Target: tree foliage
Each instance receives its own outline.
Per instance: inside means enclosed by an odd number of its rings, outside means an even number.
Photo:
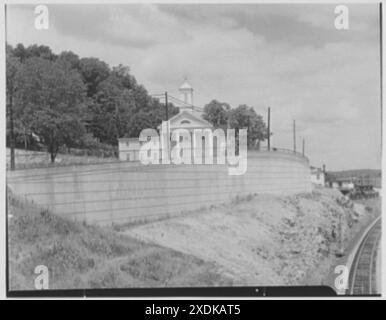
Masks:
[[[152,98],[143,86],[139,85],[127,66],[120,65],[110,68],[108,64],[94,57],[81,58],[71,51],[64,51],[57,55],[53,53],[48,46],[34,45],[27,47],[19,44],[15,47],[7,45],[7,111],[10,107],[9,98],[13,102],[16,114],[13,122],[15,126],[16,141],[20,143],[19,134],[26,140],[27,135],[37,137],[41,140],[51,154],[53,161],[60,146],[89,148],[89,144],[100,147],[106,144],[106,150],[111,148],[107,146],[117,146],[119,137],[138,137],[140,132],[146,128],[156,128],[166,117],[165,107],[157,100]],[[179,109],[170,104],[168,108],[170,117],[177,113]],[[7,113],[7,125],[11,122]],[[9,133],[7,130],[7,142]]]
[[[90,97],[94,96],[97,92],[97,88],[99,84],[109,76],[110,72],[108,65],[104,62],[96,58],[82,58],[79,62],[79,71],[83,79],[83,80],[87,87],[87,96]]]
[[[225,129],[227,126],[228,117],[228,113],[230,109],[230,105],[226,103],[222,103],[217,101],[218,100],[212,100],[209,104],[205,105],[203,118],[212,124],[216,128],[220,128]]]
[[[24,123],[28,123],[30,129],[42,139],[51,157],[53,163],[60,147],[64,144],[75,144],[84,131],[82,120],[85,97],[85,87],[79,74],[60,61],[51,61],[46,59],[33,57],[28,59],[24,62],[17,75],[18,88],[16,114]]]
[[[217,100],[213,100],[208,104],[204,106],[204,119],[210,122],[216,128],[220,128],[224,129],[229,128],[236,129],[236,135],[238,134],[238,130],[243,129],[248,129],[248,147],[253,148],[258,147],[258,143],[265,140],[267,137],[267,128],[262,116],[257,114],[253,108],[243,104],[233,110],[228,103],[218,102]]]
[[[267,137],[267,128],[262,116],[257,114],[253,107],[250,107],[244,104],[236,108],[229,111],[229,127],[237,130],[236,132],[241,129],[247,129],[248,134],[248,138],[247,140],[249,148],[253,148],[258,147],[258,143],[265,140]]]
[[[14,100],[17,89],[17,87],[16,76],[21,66],[20,60],[16,57],[14,56],[10,47],[7,47],[6,58],[7,61],[6,66],[6,91],[7,103],[7,107],[12,107],[13,100]]]
[[[48,46],[34,44],[26,48],[22,44],[18,44],[13,50],[13,55],[21,61],[19,62],[24,62],[26,59],[36,57],[41,57],[41,58],[49,60],[54,61],[57,57]]]

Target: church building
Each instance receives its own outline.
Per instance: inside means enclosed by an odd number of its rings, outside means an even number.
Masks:
[[[185,129],[192,133],[194,129],[213,129],[213,126],[207,121],[202,118],[203,112],[198,110],[193,104],[193,89],[185,77],[185,80],[179,88],[179,113],[169,119],[168,123],[169,133],[176,129]],[[139,161],[139,151],[142,143],[138,142],[138,138],[119,138],[119,159],[122,161]],[[159,132],[161,129],[161,123],[158,127]],[[168,148],[174,147],[171,144]]]
[[[179,88],[179,94],[181,103],[179,107],[179,113],[169,119],[169,125],[170,131],[177,129],[186,129],[192,131],[195,129],[204,129],[208,128],[212,129],[212,125],[207,121],[202,118],[202,112],[197,110],[196,109],[193,104],[193,90],[192,86],[188,83],[186,77],[185,80]]]

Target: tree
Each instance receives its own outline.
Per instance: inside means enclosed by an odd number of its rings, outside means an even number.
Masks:
[[[6,62],[6,107],[7,117],[9,121],[9,125],[10,147],[11,151],[10,158],[10,164],[11,170],[15,170],[15,132],[14,123],[15,125],[14,116],[15,100],[17,92],[17,80],[16,82],[17,74],[20,69],[20,64],[19,59],[14,56],[12,52],[12,48],[7,45]]]
[[[212,124],[216,128],[220,128],[225,129],[227,126],[228,117],[228,113],[230,109],[230,105],[226,103],[222,103],[217,101],[218,100],[212,100],[209,104],[205,105],[203,118]]]
[[[20,44],[13,49],[10,45],[9,49],[22,66],[22,72],[19,77],[19,83],[22,88],[18,98],[20,107],[17,122],[20,127],[19,134],[22,138],[24,133],[24,145],[27,146],[27,132],[30,137],[38,135],[45,143],[54,161],[59,146],[74,147],[85,147],[88,142],[93,141],[93,145],[104,145],[117,146],[119,137],[138,137],[142,130],[148,128],[157,128],[162,120],[166,120],[165,106],[150,96],[143,85],[138,84],[134,76],[130,74],[129,66],[119,65],[111,68],[104,62],[96,58],[80,58],[74,53],[66,50],[58,55],[53,54],[49,47],[34,45],[27,48]],[[169,102],[168,107],[169,118],[178,113],[178,108]],[[73,94],[73,101],[69,101]]]
[[[120,88],[133,89],[137,86],[137,83],[135,77],[130,74],[130,68],[121,64],[117,66],[112,68],[112,70],[111,75],[114,76],[119,84]]]
[[[24,122],[28,124],[31,131],[42,139],[51,157],[51,162],[54,162],[60,146],[74,142],[82,134],[84,129],[81,121],[83,116],[84,103],[85,99],[85,88],[80,75],[76,70],[69,68],[68,64],[58,61],[53,61],[42,58],[33,57],[25,60],[21,68],[17,78],[18,88],[18,106],[17,111],[18,115]]]
[[[64,51],[59,54],[58,59],[59,60],[69,64],[70,67],[78,70],[79,72],[80,70],[80,60],[78,56],[71,51]]]
[[[18,58],[20,62],[24,62],[26,59],[34,57],[40,57],[44,59],[50,60],[54,61],[57,57],[48,46],[40,45],[40,46],[35,44],[30,46],[26,48],[23,44],[20,43],[16,45],[16,46],[13,50],[13,55]]]
[[[238,134],[238,130],[243,129],[248,129],[248,140],[247,138],[248,147],[251,148],[256,147],[260,141],[264,141],[267,137],[267,128],[262,116],[257,114],[253,108],[248,106],[244,104],[235,109],[230,110],[229,115],[229,122],[230,128],[236,129],[236,135]]]
[[[28,54],[27,50],[24,46],[23,44],[19,43],[19,45],[18,43],[14,49],[13,50],[11,46],[11,48],[12,52],[15,57],[19,59],[20,62],[24,62],[24,60],[28,58]]]
[[[109,76],[110,72],[109,66],[104,62],[96,58],[81,58],[79,64],[79,70],[82,76],[82,78],[87,88],[87,97],[93,97],[97,92],[97,88],[99,84]]]
[[[120,87],[119,79],[115,78],[114,75],[110,75],[107,79],[100,83],[96,94],[94,98],[94,102],[89,109],[92,115],[92,124],[91,129],[95,137],[99,138],[101,142],[113,145],[118,145],[118,139],[125,134],[131,111],[134,107],[134,99],[131,90]]]
[[[35,57],[39,57],[45,59],[54,61],[57,57],[48,46],[34,44],[26,48],[27,54],[27,58]]]
[[[96,92],[93,98],[93,102],[89,109],[92,118],[90,129],[93,133],[101,142],[117,146],[119,137],[138,137],[140,132],[144,129],[149,128],[156,128],[160,125],[161,121],[166,119],[165,108],[158,100],[152,98],[147,91],[142,85],[138,85],[135,78],[129,73],[129,68],[122,65],[112,68],[110,75],[97,86]],[[169,118],[177,113],[178,109],[171,104],[168,104]]]

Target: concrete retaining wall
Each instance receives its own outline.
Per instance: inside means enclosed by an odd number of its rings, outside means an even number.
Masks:
[[[237,196],[259,193],[287,194],[311,191],[309,160],[296,154],[276,151],[274,152],[248,152],[248,168],[246,174],[239,176],[229,176],[227,165],[156,165],[146,166],[125,162],[80,166],[22,170],[7,173],[7,184],[14,193],[51,210],[56,214],[70,218],[100,224],[123,223],[172,215],[210,205],[226,202]]]

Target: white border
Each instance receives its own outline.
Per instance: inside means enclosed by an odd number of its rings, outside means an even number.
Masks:
[[[246,4],[250,3],[291,4],[299,3],[300,4],[312,4],[316,3],[323,4],[333,3],[340,4],[346,4],[361,3],[366,4],[383,2],[382,10],[383,22],[384,27],[385,21],[385,11],[384,6],[386,5],[384,1],[369,0],[365,1],[349,0],[342,1],[326,0],[303,1],[277,0],[259,0],[261,1],[249,0],[236,1],[234,0],[211,1],[195,0],[160,0],[156,1],[148,0],[115,0],[111,1],[105,0],[71,0],[67,1],[63,0],[47,0],[43,1],[29,0],[0,0],[0,42],[1,46],[0,53],[0,105],[3,109],[0,113],[0,150],[5,150],[5,101],[5,27],[4,4],[89,4],[104,3],[108,4],[131,3],[186,3],[199,4],[230,3]],[[0,229],[0,299],[6,298],[6,281],[5,274],[6,258],[6,246],[5,237],[6,233],[5,216],[5,200],[1,202]],[[266,297],[262,298],[256,297],[244,298],[236,297],[218,298],[222,300],[230,300],[228,299],[243,300],[268,299],[272,300],[316,300],[320,299],[327,300],[336,298],[315,298],[311,297],[297,298],[274,298]],[[6,171],[5,156],[0,156],[0,175],[1,179],[0,190],[2,196],[5,196],[5,181]],[[384,125],[386,120],[386,110],[383,110],[382,125],[383,130],[382,139],[382,150],[385,150],[386,130]],[[123,298],[121,299],[142,300],[163,300],[172,299],[172,297],[146,298]],[[382,198],[386,200],[386,178],[384,173],[382,176]],[[382,236],[382,269],[386,254],[386,239]],[[216,297],[210,297],[206,298],[200,297],[178,297],[179,300],[213,299]],[[386,287],[386,275],[382,279],[382,300],[386,297],[385,291]],[[385,76],[385,47],[383,44],[383,79]],[[382,156],[382,172],[386,167],[386,161],[383,151]],[[382,235],[386,235],[386,223],[382,223]],[[382,217],[385,213],[385,204],[382,200]],[[385,44],[385,28],[383,27],[383,32],[382,43]],[[350,297],[339,297],[338,299],[345,300],[350,300],[354,298]],[[368,300],[379,299],[372,297],[359,299]],[[385,83],[382,88],[385,93]],[[384,95],[382,104],[384,107]],[[109,298],[98,298],[101,299],[111,299]]]
[[[1,69],[0,78],[0,106],[2,106],[0,113],[0,150],[5,150],[5,138],[6,134],[5,130],[6,118],[5,107],[6,103],[5,96],[5,14],[4,5],[1,1],[0,16],[0,71]],[[1,208],[0,223],[0,298],[5,297],[6,291],[6,226],[5,222],[6,216],[5,205],[5,201],[0,201]],[[0,192],[2,199],[4,199],[6,182],[5,181],[6,168],[5,163],[6,156],[0,156],[0,175],[1,179],[0,188]],[[0,152],[3,155],[6,153]]]

